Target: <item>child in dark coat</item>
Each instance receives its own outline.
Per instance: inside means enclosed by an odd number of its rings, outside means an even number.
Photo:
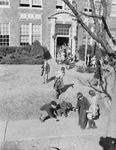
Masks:
[[[51,101],[53,102],[43,105],[40,109],[40,115],[39,119],[43,122],[44,122],[48,119],[51,118],[55,118],[56,120],[57,121],[58,121],[57,117],[56,106],[57,108],[57,103],[55,101]]]
[[[72,107],[72,104],[65,101],[62,101],[62,102],[58,104],[57,109],[57,114],[60,116],[65,115],[63,116],[68,117],[68,114],[71,110],[72,112],[74,107]]]
[[[62,83],[60,77],[57,76],[55,79],[54,86],[54,88],[56,92],[56,98],[58,99],[60,95],[62,92]]]
[[[76,108],[78,111],[78,118],[79,116],[78,124],[80,125],[81,129],[85,129],[87,124],[87,111],[89,110],[90,104],[87,98],[83,96],[83,94],[79,92],[77,95],[77,101],[78,99],[77,103]]]
[[[102,78],[103,74],[103,70],[100,62],[98,59],[96,67],[94,74],[94,78],[96,79],[98,86],[99,89],[99,86],[103,84],[103,79]]]

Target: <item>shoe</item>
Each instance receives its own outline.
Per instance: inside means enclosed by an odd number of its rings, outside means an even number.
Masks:
[[[86,128],[82,127],[80,128],[83,130]]]
[[[46,122],[40,118],[39,119],[42,123]]]
[[[92,126],[92,129],[96,129],[97,127],[98,126],[94,126],[93,128]]]
[[[94,128],[89,126],[87,129],[89,129],[87,130]]]

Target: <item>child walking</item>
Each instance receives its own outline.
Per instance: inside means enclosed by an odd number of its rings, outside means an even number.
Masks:
[[[48,83],[48,75],[50,71],[50,66],[47,61],[48,60],[45,60],[41,68],[42,68],[42,71],[41,76],[45,77],[44,78],[43,84],[44,83]]]
[[[56,72],[55,77],[54,88],[56,92],[56,98],[58,99],[60,94],[62,93],[62,90],[64,86],[63,79],[63,78],[65,75],[65,68],[63,67],[61,67],[61,70]]]
[[[58,99],[60,95],[62,92],[62,83],[61,78],[59,74],[57,74],[55,78],[54,87],[54,88],[56,92],[56,98]]]

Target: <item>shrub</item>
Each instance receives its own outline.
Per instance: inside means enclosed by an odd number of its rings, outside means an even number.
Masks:
[[[1,62],[3,58],[4,57],[0,55],[0,60]]]
[[[79,52],[78,50],[79,54],[79,59],[84,61],[85,59],[85,45],[83,45],[79,47]],[[92,48],[92,46],[88,45],[87,48],[87,53],[91,54]]]
[[[26,45],[28,46],[12,47],[9,46],[5,47],[0,47],[0,63],[3,64],[40,64],[42,63],[44,59],[50,59],[51,57],[50,53],[47,49],[46,47],[40,46],[42,45],[38,42],[40,41],[35,41],[33,45],[34,46]]]
[[[38,64],[42,64],[44,61],[44,59],[39,59],[29,58],[31,59],[27,59],[25,62],[25,64],[33,64],[31,65]]]
[[[77,66],[76,71],[82,73],[84,73],[86,69],[85,70],[84,66]]]
[[[0,47],[0,54],[4,56],[6,56],[8,54],[14,53],[16,51],[17,47],[13,47],[9,46],[11,47],[7,46],[3,46],[5,47]]]
[[[32,56],[37,56],[38,54],[42,56],[44,56],[44,52],[43,47],[42,47],[40,42],[36,40],[36,42],[35,40],[32,46],[31,53]]]
[[[47,60],[51,59],[51,55],[47,48],[48,47],[43,46],[44,54],[44,59],[48,59]]]
[[[105,50],[100,48],[99,45],[96,44],[92,46],[88,45],[87,50],[87,54],[90,54],[91,58],[92,57],[95,55],[97,59],[100,59],[101,57],[106,55],[106,54]],[[79,59],[84,61],[85,59],[85,45],[83,45],[79,47]]]
[[[21,150],[21,149],[18,144],[15,143],[17,142],[6,142],[2,145],[1,150]]]
[[[29,57],[21,57],[15,58],[17,57],[11,57],[11,58],[8,56],[7,56],[3,58],[0,63],[3,64],[33,64],[31,65],[36,64],[42,64],[44,60],[44,59],[41,58],[37,59]]]
[[[87,67],[87,71],[86,69],[87,73],[93,73],[95,69],[91,67]]]
[[[10,54],[15,53],[16,49],[17,50],[20,52],[24,50],[29,53],[30,53],[31,49],[31,46],[29,45],[25,46],[18,46],[20,47],[13,46],[15,47],[11,46],[6,46],[0,47],[0,55],[6,56],[6,55]]]

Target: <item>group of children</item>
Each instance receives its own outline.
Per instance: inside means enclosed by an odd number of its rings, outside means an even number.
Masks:
[[[73,107],[71,103],[68,103],[64,101],[62,101],[62,103],[57,104],[57,102],[56,101],[52,101],[51,103],[46,104],[40,108],[40,120],[43,122],[50,118],[55,118],[57,122],[58,121],[59,121],[58,117],[63,115],[61,114],[64,114],[65,117],[67,117],[69,112],[78,110],[78,123],[81,128],[81,129],[85,129],[87,125],[87,121],[88,123],[88,129],[93,129],[97,128],[96,124],[95,123],[95,119],[98,118],[99,118],[100,113],[99,109],[100,110],[99,106],[97,102],[97,98],[96,94],[94,90],[90,90],[89,93],[90,97],[89,100],[84,96],[83,95],[83,94],[79,92],[77,95],[77,103],[76,107]],[[64,88],[63,78],[65,75],[65,68],[63,67],[61,67],[61,70],[57,71],[55,75],[55,79],[54,81],[53,88],[55,89],[56,93],[57,100],[62,92],[63,86]],[[42,74],[44,77],[44,83],[47,83],[48,81],[48,75],[50,71],[50,66],[46,60],[42,66]]]
[[[96,66],[94,72],[94,76],[93,80],[94,84],[98,86],[98,89],[102,84],[103,86],[104,80],[104,78],[106,78],[113,73],[112,70],[113,72],[112,68],[109,63],[108,59],[105,59],[101,61],[99,60],[96,61]]]
[[[97,97],[95,92],[94,90],[90,90],[89,93],[90,96],[89,101],[81,92],[77,93],[77,102],[76,107],[73,107],[72,104],[65,101],[61,101],[63,102],[58,104],[57,103],[56,101],[51,101],[53,102],[43,105],[40,109],[40,117],[39,117],[42,122],[45,122],[47,119],[52,118],[56,119],[56,121],[59,121],[59,116],[65,115],[63,116],[67,117],[69,112],[72,111],[76,111],[77,109],[78,115],[78,125],[79,125],[81,129],[85,129],[88,123],[88,129],[96,129],[97,127],[95,121],[95,120],[99,118],[100,114],[100,108],[97,101]]]
[[[87,121],[88,123],[88,129],[93,129],[97,128],[95,121],[95,119],[98,119],[100,115],[100,108],[97,101],[97,97],[95,92],[94,90],[90,90],[89,93],[90,96],[89,101],[85,96],[84,97],[82,93],[78,93],[77,96],[77,104],[75,109],[79,110],[78,111],[78,125],[82,128],[80,129],[85,129],[87,125]]]
[[[56,56],[56,60],[57,64],[61,64],[65,63],[66,64],[71,62],[74,58],[71,51],[70,47],[68,46],[64,43],[59,49]]]

